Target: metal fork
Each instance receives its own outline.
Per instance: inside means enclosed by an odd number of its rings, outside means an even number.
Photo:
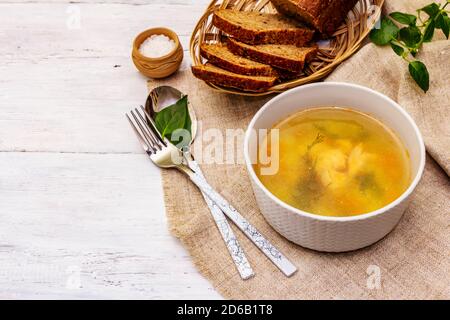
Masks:
[[[175,168],[187,175],[193,183],[217,205],[230,220],[238,226],[238,227],[286,276],[290,277],[297,271],[296,267],[277,249],[231,205],[207,183],[205,179],[187,166],[184,161],[183,152],[167,140],[161,137],[151,117],[146,113],[145,109],[141,107],[142,113],[136,108],[130,111],[133,121],[127,113],[126,116],[143,148],[155,165],[161,168]]]

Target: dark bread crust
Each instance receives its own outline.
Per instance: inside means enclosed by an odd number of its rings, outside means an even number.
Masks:
[[[192,66],[192,71],[195,77],[210,83],[221,86],[239,89],[240,90],[254,92],[263,92],[268,90],[272,86],[273,86],[277,79],[276,77],[258,77],[241,75],[232,73],[207,64],[208,65],[196,66]]]
[[[253,65],[251,66],[249,65],[241,64],[236,60],[228,59],[223,55],[216,51],[210,50],[210,45],[204,45],[204,44],[200,46],[200,54],[205,58],[211,63],[219,67],[234,73],[245,75],[254,76],[261,76],[278,77],[278,73],[269,65],[263,64],[259,62],[257,66]],[[229,50],[225,44],[222,50]],[[229,54],[233,54],[230,50]],[[246,59],[244,58],[238,57],[241,59]]]
[[[279,82],[291,81],[292,80],[297,79],[303,76],[305,74],[302,72],[294,72],[286,70],[281,69],[277,69],[277,71],[279,75]]]
[[[293,73],[298,73],[302,71],[306,62],[313,58],[317,53],[318,49],[317,47],[304,48],[305,52],[303,57],[295,59],[289,58],[291,57],[281,56],[258,50],[258,47],[252,46],[247,45],[231,39],[227,43],[228,47],[230,51],[238,55],[260,62],[265,63],[277,68],[281,69],[286,70]]]
[[[261,44],[287,44],[299,46],[304,46],[312,40],[314,34],[313,30],[306,27],[299,27],[287,29],[279,29],[275,28],[272,30],[260,30],[251,27],[251,22],[247,24],[243,23],[237,24],[232,21],[228,20],[222,16],[220,10],[214,13],[213,18],[213,25],[224,32],[241,41],[242,42],[254,45]],[[268,14],[266,15],[275,16],[272,14]],[[286,19],[285,17],[280,19]]]
[[[312,26],[324,34],[331,36],[339,27],[343,22],[348,13],[356,4],[360,0],[270,0],[279,12],[295,18]]]

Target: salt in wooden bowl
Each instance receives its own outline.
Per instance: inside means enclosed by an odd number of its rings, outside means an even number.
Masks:
[[[169,76],[178,70],[183,59],[183,48],[176,33],[169,29],[160,27],[146,30],[138,35],[133,42],[132,57],[133,62],[138,70],[144,75],[150,78],[164,78]],[[139,51],[141,44],[152,35],[164,35],[175,41],[175,46],[173,50],[164,56],[153,58],[145,56]]]

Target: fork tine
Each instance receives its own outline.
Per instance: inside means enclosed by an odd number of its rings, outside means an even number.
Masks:
[[[135,111],[139,117],[143,126],[145,129],[147,136],[148,137],[149,137],[154,145],[156,145],[159,150],[163,149],[162,148],[161,144],[157,137],[154,134],[151,129],[148,125],[144,118],[144,117],[138,109],[136,107]]]
[[[136,108],[135,110],[141,119],[149,136],[151,137],[153,142],[157,145],[160,150],[165,145],[161,145],[161,140],[156,136],[154,131],[149,125],[147,121],[146,122],[147,117],[144,113],[144,115]]]
[[[151,127],[152,131],[155,133],[158,138],[164,145],[165,146],[167,146],[166,143],[160,133],[155,124],[153,119],[152,118],[145,109],[142,105],[140,106],[142,110],[145,114],[147,119],[149,120]]]
[[[148,144],[139,131],[136,127],[136,126],[131,119],[128,114],[125,114],[133,130],[137,137],[143,148],[146,152],[151,152],[151,151],[155,152],[156,150]]]
[[[148,124],[147,120],[146,122],[140,111],[136,108],[135,107],[135,111],[139,116],[140,117],[142,126],[145,128],[146,135],[150,138],[155,147],[161,150],[164,146],[158,138],[155,133]]]
[[[146,143],[152,150],[154,154],[157,150],[153,142],[147,135],[147,134],[138,118],[136,116],[133,110],[130,111],[130,112],[139,128],[141,133],[141,135],[146,142]]]

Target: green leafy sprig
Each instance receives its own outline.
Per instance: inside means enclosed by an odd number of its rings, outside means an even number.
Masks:
[[[188,97],[184,96],[174,104],[163,109],[157,113],[154,119],[157,128],[163,138],[167,138],[175,145],[180,148],[185,147],[190,141],[191,128],[192,124],[191,119],[189,114],[188,103]],[[189,135],[188,139],[184,139],[183,137],[178,137],[176,138],[171,135],[179,129],[184,129]]]
[[[419,52],[423,44],[427,42],[431,42],[437,29],[441,29],[447,39],[449,39],[450,27],[449,11],[445,8],[450,4],[450,0],[446,0],[442,5],[434,2],[416,11],[418,15],[414,15],[400,12],[393,12],[387,17],[382,18],[380,28],[371,30],[370,39],[377,45],[381,46],[390,45],[394,52],[408,62],[409,66],[409,71],[412,77],[422,90],[426,93],[429,89],[429,73],[424,63],[415,58]],[[400,28],[394,21],[403,26]]]

